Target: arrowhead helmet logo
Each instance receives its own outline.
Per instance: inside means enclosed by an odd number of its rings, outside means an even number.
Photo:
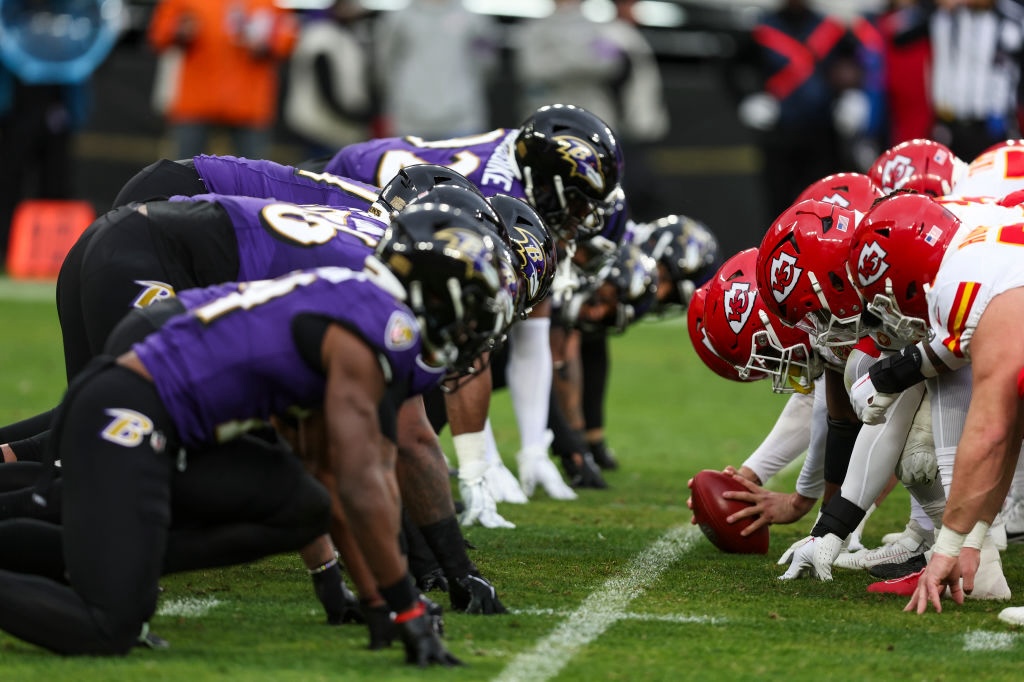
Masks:
[[[726,318],[732,331],[738,335],[746,324],[753,309],[754,293],[749,282],[734,282],[724,296],[724,310]]]
[[[891,191],[902,188],[910,177],[914,175],[917,171],[910,158],[904,155],[898,154],[886,162],[882,172],[882,180],[883,188]]]
[[[875,240],[862,246],[857,261],[857,278],[860,286],[866,287],[878,281],[890,267],[886,260],[887,253]]]
[[[781,304],[791,294],[803,272],[803,268],[796,267],[797,259],[795,255],[785,252],[779,252],[772,260],[770,266],[770,276],[769,281],[772,294],[776,301]]]

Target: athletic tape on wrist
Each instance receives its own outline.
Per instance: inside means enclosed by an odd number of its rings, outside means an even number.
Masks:
[[[942,554],[954,558],[959,557],[961,550],[969,534],[955,531],[944,525],[939,531],[932,549],[934,553]]]
[[[963,544],[963,548],[970,548],[980,550],[990,527],[989,523],[982,520],[979,520],[971,531],[967,535]]]

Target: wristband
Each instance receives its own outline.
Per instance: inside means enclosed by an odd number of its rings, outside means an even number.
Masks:
[[[968,534],[958,532],[944,525],[937,534],[936,540],[932,548],[933,553],[939,553],[954,558],[959,556]]]
[[[980,550],[991,524],[979,519],[964,541],[963,547]]]
[[[328,570],[334,566],[338,565],[338,555],[335,551],[335,556],[323,564],[314,568],[308,569],[309,575],[314,575],[322,573]]]
[[[393,616],[393,622],[396,624],[401,624],[417,618],[425,614],[426,612],[426,607],[422,600],[417,600],[413,606],[406,610]]]

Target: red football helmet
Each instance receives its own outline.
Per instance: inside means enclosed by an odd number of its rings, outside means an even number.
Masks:
[[[933,140],[925,139],[914,139],[895,145],[881,154],[868,172],[869,177],[886,193],[901,189],[910,189],[939,196],[948,194],[956,182],[962,175],[966,168],[965,162],[961,160],[946,146]]]
[[[721,357],[706,334],[704,327],[704,316],[706,296],[712,280],[710,280],[695,290],[690,300],[687,312],[689,336],[693,347],[698,356],[706,366],[720,376],[729,380],[742,382],[765,378],[764,375],[756,377],[742,377],[738,368]]]
[[[881,321],[885,331],[907,345],[929,338],[931,334],[925,295],[933,280],[948,246],[961,223],[960,219],[939,202],[924,194],[908,193],[889,196],[866,215],[854,232],[848,263],[850,278],[866,303],[866,310]]]
[[[1008,147],[1020,147],[1024,146],[1024,139],[1008,139],[996,143],[985,149],[979,156],[1001,149]]]
[[[811,184],[799,195],[794,203],[810,199],[836,204],[844,208],[850,209],[865,213],[870,209],[876,199],[886,195],[877,184],[868,176],[860,173],[839,173],[827,176]]]
[[[757,249],[750,248],[735,255],[723,264],[710,282],[704,305],[704,322],[706,335],[722,358],[739,368],[739,374],[752,380],[772,376],[773,391],[782,393],[795,391],[806,392],[811,390],[814,378],[822,372],[822,365],[817,355],[811,348],[806,332],[784,325],[768,313],[759,295],[755,274],[757,262]]]
[[[811,335],[812,342],[818,346],[833,347],[853,345],[864,332],[860,324],[862,305],[860,297],[847,276],[846,262],[857,218],[855,212],[824,202],[808,200],[793,205],[779,216],[764,237],[758,252],[756,272],[757,283],[767,310],[790,326],[800,326]]]

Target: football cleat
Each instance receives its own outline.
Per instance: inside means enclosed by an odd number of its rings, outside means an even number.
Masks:
[[[912,557],[906,561],[895,563],[887,563],[877,564],[867,569],[870,575],[879,579],[888,580],[898,579],[919,571],[925,567],[927,563],[924,553]]]
[[[1000,553],[995,547],[991,537],[986,537],[981,549],[980,563],[974,582],[974,588],[971,593],[964,595],[968,598],[982,600],[1009,600],[1012,595],[1002,569]]]
[[[905,528],[896,541],[871,550],[867,550],[861,558],[862,566],[866,568],[885,563],[899,563],[909,560],[912,556],[921,555],[931,547],[934,536],[933,531],[924,530],[915,520],[910,520]]]
[[[906,597],[912,596],[916,589],[920,578],[923,574],[924,570],[923,568],[913,573],[899,578],[873,583],[867,586],[867,591],[872,593],[887,594],[893,594]]]
[[[1006,607],[999,614],[999,619],[1011,625],[1018,626],[1024,626],[1024,607]]]

